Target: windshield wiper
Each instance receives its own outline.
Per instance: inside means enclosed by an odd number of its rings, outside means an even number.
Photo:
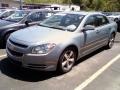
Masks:
[[[44,27],[48,27],[48,26],[40,24],[37,25]]]
[[[49,26],[41,24],[38,24],[39,26],[51,28],[55,29],[64,30],[66,30],[62,27],[59,27]]]
[[[62,30],[66,30],[62,27],[59,27],[49,26],[49,28],[57,29]]]

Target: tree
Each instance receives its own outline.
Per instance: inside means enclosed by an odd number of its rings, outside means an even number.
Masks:
[[[104,11],[120,11],[120,0],[25,0],[26,3],[54,3],[58,4],[56,3],[61,4],[73,4],[80,5],[81,9],[85,10],[89,10]]]

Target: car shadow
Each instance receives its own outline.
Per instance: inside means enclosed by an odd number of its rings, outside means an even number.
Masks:
[[[5,49],[7,47],[5,46],[0,45],[0,49]]]
[[[0,61],[0,69],[2,73],[2,74],[7,75],[7,76],[13,78],[14,79],[30,82],[36,82],[45,80],[49,79],[53,77],[56,77],[62,75],[58,72],[54,72],[56,71],[52,72],[38,71],[28,69],[16,66],[16,65],[11,64],[9,60],[11,59],[8,58],[6,58]],[[91,57],[99,53],[104,50],[106,49],[102,48],[84,57],[77,61],[75,65],[77,65]]]
[[[36,82],[41,81],[54,77],[59,76],[59,73],[55,72],[51,72],[39,71],[32,70],[17,66],[11,63],[10,64],[9,58],[6,58],[0,61],[0,69],[2,73],[2,74],[7,75],[7,76],[13,78],[14,79],[30,82]]]

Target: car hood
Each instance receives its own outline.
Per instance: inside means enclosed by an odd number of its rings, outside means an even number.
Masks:
[[[3,26],[9,25],[14,23],[16,22],[12,22],[4,20],[0,20],[0,27],[5,27]]]
[[[33,26],[26,28],[22,30],[17,31],[12,34],[11,33],[10,39],[11,39],[16,42],[24,42],[26,44],[30,44],[28,45],[33,44],[37,44],[48,43],[52,42],[53,43],[58,43],[62,41],[63,41],[71,36],[72,32],[67,31],[63,31],[58,29],[49,28],[40,26]]]

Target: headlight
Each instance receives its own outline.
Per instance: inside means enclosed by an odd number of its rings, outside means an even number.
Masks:
[[[48,44],[43,44],[35,47],[32,49],[32,53],[35,54],[46,54],[53,49],[56,45],[57,44],[51,43],[46,43]]]

